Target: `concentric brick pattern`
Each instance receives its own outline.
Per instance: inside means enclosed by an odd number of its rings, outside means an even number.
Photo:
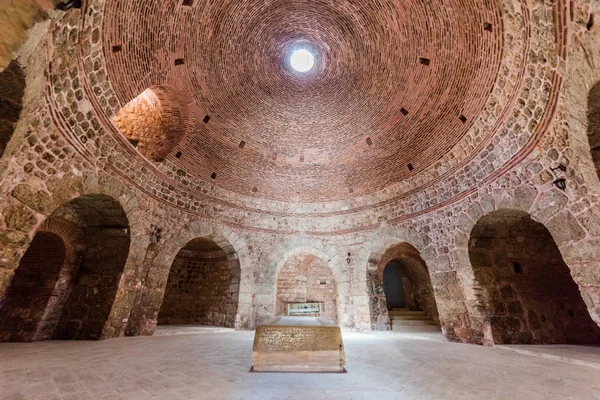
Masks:
[[[192,6],[181,5],[181,1],[111,1],[105,2],[104,51],[110,80],[122,106],[151,86],[167,84],[189,100],[188,134],[180,146],[180,158],[172,151],[169,160],[190,175],[203,179],[235,192],[277,200],[328,201],[373,192],[416,173],[439,160],[463,137],[486,103],[495,82],[503,50],[502,25],[497,2],[461,0],[430,4],[410,1],[353,2],[349,1],[240,1],[232,2],[195,0]],[[291,50],[298,47],[310,48],[316,56],[316,66],[307,74],[294,73],[287,62]]]

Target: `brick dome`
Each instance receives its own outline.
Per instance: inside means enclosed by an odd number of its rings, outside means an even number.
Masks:
[[[166,161],[191,176],[238,193],[267,199],[306,202],[339,200],[376,191],[419,173],[449,152],[467,132],[484,107],[495,82],[502,56],[502,28],[496,2],[453,0],[432,4],[413,0],[366,2],[331,0],[309,1],[190,1],[176,2],[107,0],[103,42],[110,82],[123,106],[153,85],[166,85],[186,104],[186,136],[168,156]],[[305,74],[293,70],[288,60],[293,50],[304,47],[315,55],[315,66]]]

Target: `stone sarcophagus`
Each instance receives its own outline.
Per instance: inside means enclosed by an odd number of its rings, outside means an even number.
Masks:
[[[309,317],[277,317],[267,323],[257,327],[254,340],[253,351],[253,371],[258,372],[345,372],[345,354],[340,327],[333,322],[321,318]]]

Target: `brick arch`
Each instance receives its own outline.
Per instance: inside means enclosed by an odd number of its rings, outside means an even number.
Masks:
[[[455,238],[456,247],[452,252],[451,256],[455,261],[458,276],[469,318],[469,332],[463,332],[460,339],[477,343],[492,344],[491,329],[486,317],[482,314],[477,281],[469,259],[468,242],[473,229],[481,218],[495,211],[504,210],[511,210],[529,215],[533,221],[540,223],[547,229],[557,246],[563,260],[569,268],[571,276],[577,285],[591,318],[600,326],[599,282],[595,271],[599,270],[598,260],[600,260],[600,225],[600,221],[593,209],[589,209],[576,216],[568,209],[569,200],[567,195],[560,190],[555,188],[540,191],[533,187],[523,185],[511,190],[500,190],[481,196],[477,202],[473,202],[458,217]]]
[[[151,161],[162,162],[184,137],[186,133],[186,121],[188,114],[185,98],[175,88],[165,85],[154,85],[144,91],[121,108],[114,117],[113,122],[121,134],[143,155]]]
[[[264,284],[272,288],[272,304],[276,304],[277,288],[277,282],[280,270],[292,257],[299,255],[310,256],[318,258],[324,262],[330,269],[334,279],[336,288],[336,302],[338,323],[342,326],[348,328],[355,328],[354,324],[349,313],[349,298],[350,286],[347,263],[338,253],[334,247],[317,240],[302,238],[297,238],[290,241],[279,244],[270,256],[269,263],[269,274]]]

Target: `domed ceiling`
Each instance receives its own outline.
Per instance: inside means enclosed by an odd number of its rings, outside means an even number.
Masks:
[[[104,42],[110,81],[123,105],[153,85],[165,85],[177,92],[185,107],[187,135],[166,160],[191,175],[237,193],[276,200],[308,202],[338,200],[376,191],[420,172],[441,158],[463,137],[482,110],[494,84],[502,55],[502,27],[500,12],[495,1],[467,0],[373,0],[108,0],[106,5]],[[307,72],[297,72],[290,66],[290,55],[296,49],[308,49],[315,57],[315,66]]]

